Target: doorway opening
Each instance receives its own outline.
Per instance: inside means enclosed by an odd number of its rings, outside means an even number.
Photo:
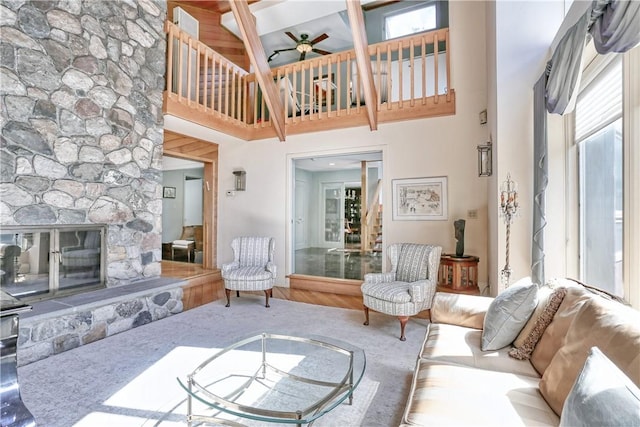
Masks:
[[[163,156],[163,204],[162,227],[162,259],[167,260],[203,264],[204,256],[203,210],[204,192],[204,163],[196,161]]]
[[[382,151],[298,158],[293,159],[294,187],[293,196],[293,241],[292,274],[340,279],[362,280],[365,273],[382,271],[382,260],[378,253],[382,243],[382,205],[381,201]]]

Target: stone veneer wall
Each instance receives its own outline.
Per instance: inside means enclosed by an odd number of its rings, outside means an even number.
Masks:
[[[0,5],[0,225],[107,224],[107,286],[126,285],[141,279],[159,276],[161,255],[162,173],[161,166],[163,135],[162,109],[166,56],[166,39],[163,29],[166,12],[166,0],[40,0],[36,1],[3,0]]]
[[[18,365],[23,365],[87,344],[114,334],[164,318],[170,315],[182,312],[183,308],[182,300],[183,292],[181,287],[177,286],[171,289],[154,292],[150,291],[140,295],[103,304],[99,303],[76,308],[74,312],[41,319],[32,319],[28,318],[21,320],[18,341]]]

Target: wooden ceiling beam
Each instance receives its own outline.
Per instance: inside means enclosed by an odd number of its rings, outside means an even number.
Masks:
[[[251,13],[246,0],[230,0],[229,3],[232,11],[241,33],[252,66],[254,67],[256,79],[262,90],[264,100],[270,113],[270,119],[273,123],[276,134],[280,141],[285,141],[285,122],[284,107],[279,95],[279,92],[273,79],[271,70],[268,64],[266,55],[260,39],[258,35],[255,23],[255,18]]]
[[[363,86],[363,92],[369,125],[371,130],[377,130],[377,98],[371,65],[370,57],[368,51],[368,43],[366,34],[364,18],[360,0],[346,0],[347,11],[352,31],[353,41],[357,65],[361,82]]]

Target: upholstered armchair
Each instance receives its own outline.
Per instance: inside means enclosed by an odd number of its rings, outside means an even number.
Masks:
[[[91,268],[92,276],[96,276],[96,272],[100,266],[101,248],[101,233],[98,231],[86,231],[81,243],[77,246],[63,247],[61,253],[61,261],[63,269],[63,274],[66,278],[69,269],[84,268]]]
[[[276,266],[273,262],[275,245],[274,239],[267,237],[238,237],[233,239],[231,244],[234,254],[233,262],[223,264],[221,273],[224,280],[227,303],[226,307],[230,307],[230,294],[233,289],[239,298],[239,291],[264,291],[266,299],[265,307],[270,307],[269,302],[276,276]]]
[[[391,271],[387,273],[370,273],[364,275],[364,282],[361,286],[365,316],[365,325],[369,325],[369,309],[398,317],[401,327],[400,341],[405,341],[405,327],[409,317],[430,308],[437,284],[440,259],[442,248],[438,246],[408,243],[390,244],[386,251],[391,263]]]

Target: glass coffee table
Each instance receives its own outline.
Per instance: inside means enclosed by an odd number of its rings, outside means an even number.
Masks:
[[[366,364],[366,359],[363,349],[325,337],[307,337],[262,333],[244,339],[218,352],[203,362],[184,380],[178,378],[179,383],[187,392],[187,421],[189,426],[213,423],[228,425],[242,425],[245,421],[270,422],[285,424],[309,424],[346,401],[351,405],[354,391],[362,379]]]

